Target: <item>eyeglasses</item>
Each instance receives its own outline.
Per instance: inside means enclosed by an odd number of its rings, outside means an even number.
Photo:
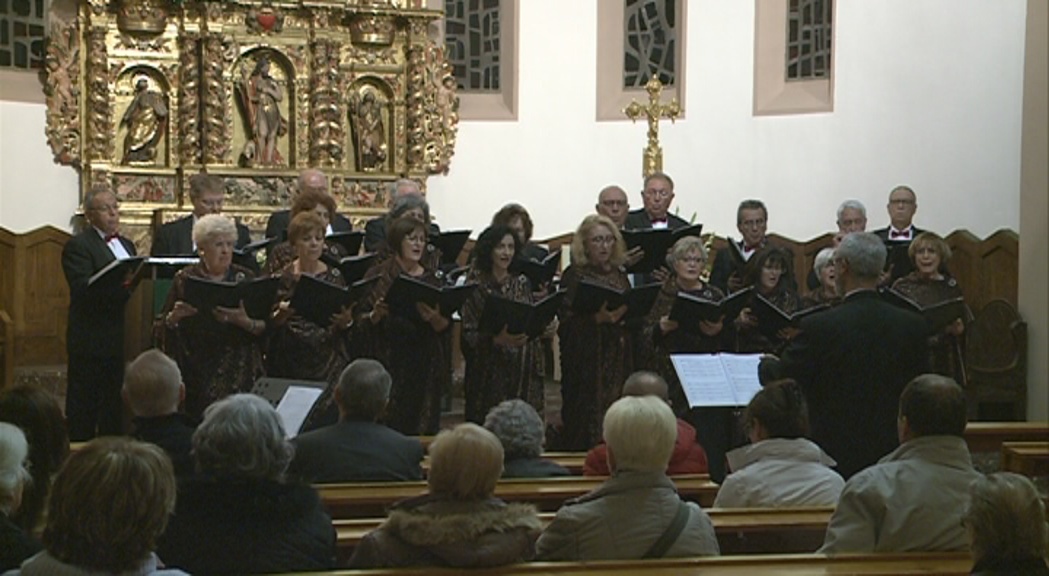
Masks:
[[[605,235],[601,236],[594,236],[589,238],[588,241],[589,243],[597,245],[612,245],[615,241],[615,237],[611,235]]]
[[[627,206],[628,202],[623,200],[607,200],[599,202],[601,205],[610,208]]]

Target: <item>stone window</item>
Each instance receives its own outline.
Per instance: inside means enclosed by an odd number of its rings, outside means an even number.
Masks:
[[[518,0],[444,0],[436,6],[444,9],[443,35],[447,58],[454,68],[460,100],[459,115],[462,120],[516,120],[517,88],[517,44]]]
[[[753,114],[758,115],[778,115],[833,112],[834,77],[833,70],[833,40],[834,2],[830,0],[755,0],[755,29]]]
[[[787,43],[786,76],[789,81],[824,78],[830,75],[832,15],[831,5],[833,0],[790,0],[787,18]]]
[[[48,2],[44,0],[0,0],[0,67],[22,70],[36,70],[42,68],[45,54],[45,39]]]

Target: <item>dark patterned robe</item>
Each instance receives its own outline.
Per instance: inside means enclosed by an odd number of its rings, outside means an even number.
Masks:
[[[810,292],[801,298],[799,310],[805,310],[813,307],[822,305],[833,306],[840,304],[842,300],[840,296],[836,295],[832,297],[827,297],[824,293],[821,287]]]
[[[264,374],[261,350],[262,338],[233,325],[220,323],[208,312],[202,311],[196,315],[182,319],[176,328],[167,327],[164,320],[177,301],[184,300],[186,277],[209,279],[201,264],[194,264],[179,271],[175,276],[165,304],[156,325],[163,351],[178,363],[186,390],[185,413],[199,419],[208,405],[231,394],[250,391],[255,381]],[[232,264],[222,281],[237,282],[252,279],[251,270]]]
[[[559,317],[560,321],[558,330],[562,368],[561,390],[562,394],[563,448],[567,450],[587,450],[601,441],[603,417],[608,407],[620,396],[623,382],[633,369],[632,355],[633,349],[629,330],[621,324],[597,324],[592,315],[578,316],[572,313],[572,304],[579,282],[583,279],[622,290],[629,287],[627,275],[619,269],[604,272],[591,266],[571,266],[563,273],[561,285],[567,292]]]
[[[327,382],[327,387],[315,404],[315,408],[303,425],[303,430],[311,429],[324,424],[334,423],[336,414],[331,405],[332,392],[340,374],[349,362],[349,333],[333,326],[323,327],[294,313],[283,325],[275,328],[269,343],[266,362],[268,376],[300,380]],[[289,264],[282,270],[278,292],[278,301],[284,301],[292,298],[299,279],[294,273],[294,264]],[[338,269],[330,268],[315,276],[317,279],[341,286],[346,285]]]
[[[396,258],[391,257],[370,269],[365,278],[379,277],[371,294],[358,303],[356,329],[360,344],[357,351],[360,356],[379,360],[393,377],[390,399],[384,423],[406,435],[435,435],[439,427],[442,392],[450,389],[451,371],[451,327],[439,333],[416,316],[404,316],[391,309],[389,314],[374,325],[366,317],[379,299],[383,298],[397,277],[403,272]],[[435,286],[442,285],[442,278],[431,268],[425,266],[423,274],[416,279]]]
[[[488,411],[500,402],[513,398],[519,398],[531,404],[542,417],[544,413],[544,393],[542,379],[538,376],[535,365],[540,349],[538,340],[532,340],[517,349],[493,344],[494,334],[480,331],[479,325],[487,298],[491,294],[511,300],[528,303],[532,302],[531,284],[524,275],[509,275],[503,282],[499,282],[491,275],[472,268],[466,279],[466,283],[478,283],[478,288],[462,308],[462,350],[466,361],[465,382],[465,420],[482,424]]]
[[[742,354],[751,353],[768,353],[778,355],[785,347],[788,341],[776,336],[770,339],[764,335],[758,327],[752,327],[741,325],[726,319],[726,327],[731,324],[735,329],[730,331],[735,333],[735,348],[737,352]],[[801,301],[796,292],[789,288],[785,288],[782,280],[779,286],[769,295],[764,295],[773,305],[787,313],[792,314],[801,309]]]
[[[923,307],[927,307],[946,300],[962,297],[962,291],[956,280],[947,276],[940,280],[921,278],[917,272],[911,273],[895,281],[892,288],[908,297]],[[964,336],[958,337],[944,331],[929,338],[930,364],[933,372],[954,378],[963,388],[966,384],[963,353],[964,343]]]
[[[680,328],[664,335],[659,326],[659,320],[671,312],[676,295],[680,292],[715,302],[720,301],[725,297],[721,290],[704,282],[698,289],[688,290],[680,289],[675,278],[671,277],[664,282],[663,287],[652,309],[644,321],[642,332],[645,368],[659,373],[667,382],[673,409],[680,416],[688,412],[688,403],[675,370],[670,359],[670,354],[692,354],[696,353],[713,354],[719,352],[721,347],[721,335],[711,336],[686,332]],[[724,324],[730,323],[732,319],[723,319]]]

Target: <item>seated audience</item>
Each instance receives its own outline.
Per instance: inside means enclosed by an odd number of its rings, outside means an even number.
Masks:
[[[185,389],[177,363],[156,348],[141,353],[127,368],[123,385],[123,395],[133,415],[133,438],[154,444],[162,448],[171,459],[177,476],[193,473],[192,438],[195,426],[189,418],[179,413],[177,409],[185,397]]]
[[[751,400],[744,415],[745,426],[752,444],[734,450],[727,455],[732,472],[721,485],[713,507],[728,508],[752,508],[826,506],[835,506],[844,485],[842,477],[831,468],[836,464],[820,447],[806,438],[809,432],[808,409],[800,387],[792,379],[767,384]]]
[[[835,267],[833,262],[834,248],[823,248],[817,255],[814,261],[814,270],[819,282],[819,287],[810,291],[801,300],[801,310],[824,304],[831,305],[838,303],[840,299],[835,281],[836,275]]]
[[[47,498],[53,477],[69,454],[69,439],[62,409],[54,395],[37,386],[21,385],[0,392],[0,421],[14,424],[22,430],[29,445],[28,467],[31,473],[31,480],[24,488],[21,505],[11,519],[29,533],[38,534],[42,528]]]
[[[503,468],[503,447],[494,435],[476,424],[465,423],[439,433],[430,447],[429,494],[398,502],[392,507],[387,520],[377,529],[367,534],[357,546],[349,563],[350,568],[369,568],[415,566],[445,566],[457,568],[481,568],[505,565],[530,560],[533,554],[533,545],[541,527],[535,508],[528,504],[503,502],[492,495]]]
[[[175,505],[176,483],[170,461],[158,447],[120,437],[97,438],[70,456],[55,479],[49,501],[47,523],[43,536],[45,550],[23,563],[19,571],[9,572],[8,576],[79,575],[186,575],[180,570],[164,569],[153,549]]]
[[[404,481],[422,479],[421,462],[425,451],[418,439],[408,437],[377,422],[383,414],[389,401],[392,378],[380,362],[369,359],[358,359],[347,366],[341,374],[334,392],[334,400],[339,412],[339,423],[299,435],[293,440],[295,455],[288,473],[313,483]]]
[[[504,451],[503,478],[535,478],[571,475],[568,470],[556,463],[541,457],[544,447],[545,437],[544,422],[535,409],[528,403],[520,399],[511,399],[502,402],[491,409],[485,418],[484,427],[491,432],[499,439]]]
[[[676,420],[677,432],[673,450],[666,468],[666,475],[699,474],[708,472],[708,463],[707,456],[703,448],[697,441],[696,430],[687,422],[679,418]],[[670,404],[668,393],[668,385],[662,377],[653,372],[639,371],[630,375],[623,386],[623,397],[655,396]],[[588,452],[584,464],[584,476],[610,476],[610,470],[607,444],[602,442]]]
[[[897,428],[901,446],[874,465],[852,476],[847,482],[828,526],[822,553],[941,551],[966,550],[968,543],[961,519],[969,498],[969,487],[980,475],[973,468],[968,447],[963,436],[966,426],[966,399],[964,391],[951,378],[925,373],[911,381],[900,395]]]
[[[681,501],[672,482],[664,472],[673,450],[677,432],[674,414],[664,399],[646,396],[620,398],[608,409],[603,424],[603,435],[608,448],[608,459],[614,475],[594,491],[565,503],[536,543],[537,559],[545,560],[591,561],[694,556],[719,554],[719,547],[710,518],[696,503]]]
[[[25,530],[12,521],[12,516],[20,506],[24,487],[31,477],[25,467],[29,449],[27,441],[21,429],[11,424],[0,422],[0,572],[17,568],[25,560],[39,551],[42,547]]]
[[[237,394],[216,402],[205,411],[203,421],[193,436],[193,449],[199,476],[183,479],[179,487],[178,505],[157,551],[168,565],[183,569],[195,575],[284,572],[329,569],[333,567],[335,536],[331,521],[314,489],[306,485],[284,482],[284,475],[293,452],[278,414],[263,398],[249,394]]]
[[[972,484],[970,491],[970,503],[963,520],[968,532],[974,564],[971,574],[985,576],[1022,574],[1027,575],[1049,575],[1049,568],[1046,563],[1047,549],[1047,527],[1044,504],[1033,483],[1027,477],[1007,472],[1000,472],[981,477]]]

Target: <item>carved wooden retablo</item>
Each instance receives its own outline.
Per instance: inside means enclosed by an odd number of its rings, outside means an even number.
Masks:
[[[101,182],[110,184],[121,200],[125,228],[143,244],[152,212],[160,208],[175,214],[189,205],[187,177],[204,170],[227,179],[226,207],[257,232],[270,212],[288,205],[299,171],[311,166],[327,172],[339,209],[359,219],[386,209],[388,184],[404,176],[424,183],[429,174],[446,173],[453,153],[458,123],[456,84],[440,43],[431,38],[430,27],[443,13],[423,8],[423,0],[178,1],[174,0],[56,0],[52,4],[45,87],[48,105],[46,133],[56,161],[80,171],[82,192]]]

